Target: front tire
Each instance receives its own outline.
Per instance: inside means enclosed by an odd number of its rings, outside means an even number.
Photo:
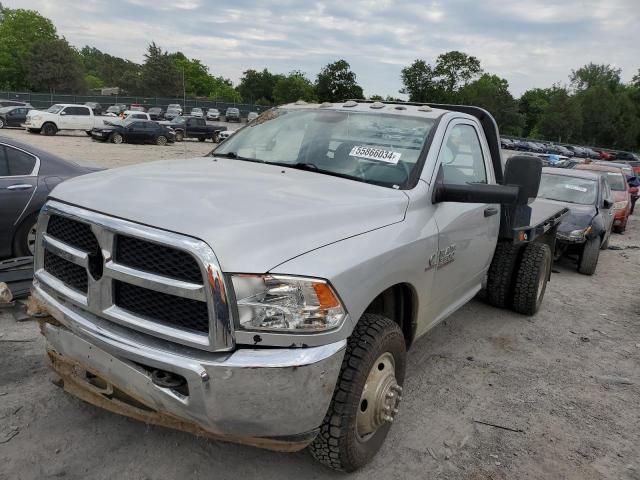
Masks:
[[[513,310],[524,315],[534,315],[538,311],[543,299],[549,274],[551,269],[552,257],[551,251],[548,245],[541,243],[530,243],[524,247],[516,275],[513,299]]]
[[[595,272],[600,253],[601,243],[600,237],[595,237],[586,241],[584,245],[580,258],[578,269],[578,272],[585,275],[593,275]]]
[[[57,132],[57,128],[55,124],[48,122],[50,123],[45,123],[42,127],[41,131],[43,135],[48,136],[52,136],[56,134]]]
[[[375,314],[363,314],[348,341],[340,373],[330,405],[318,435],[308,448],[315,459],[333,469],[348,472],[355,471],[369,462],[381,447],[391,426],[400,401],[406,366],[406,346],[404,336],[398,324],[383,316]]]
[[[207,137],[199,137],[198,140],[200,142],[205,142],[206,138]]]
[[[119,133],[116,132],[111,135],[111,142],[115,144],[122,144],[124,140],[123,136]]]
[[[178,142],[182,142],[184,139],[184,133],[180,131],[176,131],[175,136],[175,141]]]
[[[156,141],[156,145],[161,146],[166,146],[168,142],[167,137],[163,136],[165,135],[161,135],[157,137]]]
[[[0,119],[0,129],[4,128],[5,124],[3,119],[1,117]]]

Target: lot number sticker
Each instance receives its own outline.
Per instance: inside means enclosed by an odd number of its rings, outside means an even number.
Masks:
[[[363,146],[354,146],[349,155],[353,157],[361,158],[371,160],[384,162],[396,165],[401,157],[401,153],[375,148]]]
[[[565,184],[565,188],[585,193],[588,191],[587,188],[575,185],[569,184]]]

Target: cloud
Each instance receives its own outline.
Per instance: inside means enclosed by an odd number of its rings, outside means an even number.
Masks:
[[[268,68],[275,72],[302,70],[312,77],[327,63],[343,57],[350,62],[367,94],[397,95],[401,87],[400,70],[418,57],[433,62],[440,53],[455,49],[477,56],[486,70],[507,79],[515,96],[529,88],[549,86],[557,82],[566,82],[571,70],[589,62],[610,63],[622,68],[624,78],[629,80],[639,67],[635,30],[640,21],[640,5],[637,0],[514,0],[507,2],[500,0],[451,0],[447,1],[413,0],[326,0],[314,2],[282,0],[111,0],[107,3],[100,0],[3,0],[8,8],[31,8],[52,19],[61,34],[78,47],[88,44],[107,52],[141,63],[147,43],[154,41],[165,49],[181,51],[190,57],[199,58],[217,75],[223,75],[237,81],[244,70]]]

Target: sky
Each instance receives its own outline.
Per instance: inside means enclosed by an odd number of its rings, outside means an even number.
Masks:
[[[341,58],[349,62],[367,96],[375,94],[399,96],[401,69],[419,58],[433,64],[439,54],[452,50],[459,50],[479,58],[484,70],[507,79],[512,94],[517,97],[531,87],[545,88],[557,83],[567,83],[570,71],[590,62],[611,64],[623,70],[623,80],[628,81],[640,68],[639,46],[640,0],[474,0],[421,1],[361,0],[328,0],[319,2],[282,0],[3,0],[5,7],[34,9],[53,21],[60,34],[76,47],[90,45],[110,54],[141,62],[147,45],[152,41],[168,51],[180,50],[189,57],[202,60],[214,75],[221,75],[237,82],[244,70],[266,68],[277,74],[301,69],[312,80],[324,65]]]

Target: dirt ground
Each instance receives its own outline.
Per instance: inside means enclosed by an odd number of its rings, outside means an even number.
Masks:
[[[626,235],[613,235],[610,250],[603,251],[594,277],[579,275],[569,259],[556,264],[541,311],[532,318],[498,310],[475,299],[416,343],[410,351],[404,399],[399,415],[382,450],[370,465],[349,477],[356,479],[577,479],[640,479],[640,231],[640,219],[632,217]],[[281,454],[204,439],[123,418],[79,401],[54,386],[44,353],[44,343],[33,320],[17,322],[9,311],[0,310],[0,479],[42,479],[46,478],[163,480],[174,479],[313,479],[346,478],[314,463],[308,453]],[[36,136],[33,143],[74,159],[85,159],[105,166],[159,158],[162,148],[103,145],[85,149],[88,139],[69,136],[50,138]],[[115,152],[106,163],[98,152]],[[182,144],[166,148],[166,152],[180,151]],[[23,138],[23,132],[14,130],[10,135]],[[205,147],[190,142],[185,149]]]

